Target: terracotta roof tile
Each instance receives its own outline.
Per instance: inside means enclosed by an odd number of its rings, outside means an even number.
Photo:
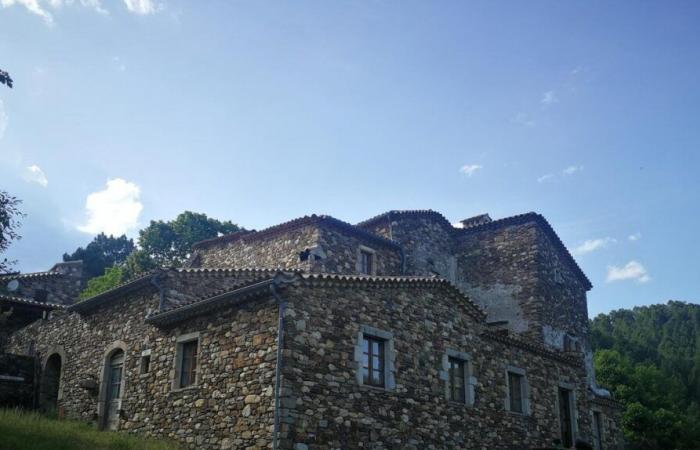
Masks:
[[[0,301],[5,302],[23,304],[31,306],[35,306],[40,307],[44,309],[61,309],[65,308],[65,305],[45,302],[40,302],[29,298],[13,296],[5,295],[0,293]]]

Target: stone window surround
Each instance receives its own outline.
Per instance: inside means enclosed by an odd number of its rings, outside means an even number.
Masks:
[[[531,414],[530,405],[530,388],[528,383],[526,370],[512,365],[507,365],[504,372],[505,378],[505,400],[504,402],[505,410],[513,414],[523,415],[527,416]],[[511,411],[510,406],[509,372],[522,376],[522,385],[521,390],[523,398],[523,412]]]
[[[65,355],[65,351],[63,347],[59,345],[50,347],[45,354],[45,356],[42,361],[41,365],[42,375],[46,370],[46,368],[49,358],[55,354],[57,354],[61,361],[61,367],[59,375],[59,383],[57,397],[57,401],[61,401],[63,397],[64,383],[64,374],[67,360]]]
[[[373,249],[364,245],[359,245],[357,250],[356,265],[356,272],[359,274],[365,274],[361,270],[361,258],[363,252],[371,254],[371,273],[366,275],[376,275],[377,269],[377,252]]]
[[[395,366],[396,352],[394,348],[394,340],[393,333],[385,331],[366,325],[361,325],[357,334],[356,341],[354,348],[354,360],[356,364],[356,380],[359,385],[368,388],[389,391],[394,390],[396,386],[395,379]],[[385,363],[384,370],[384,387],[369,386],[363,383],[362,369],[363,347],[362,347],[364,335],[366,335],[385,340],[384,351],[384,359]]]
[[[473,368],[471,355],[468,353],[458,351],[448,348],[442,357],[442,370],[439,371],[439,378],[444,381],[445,389],[445,398],[452,403],[462,404],[470,407],[474,406],[475,400],[475,388],[477,381],[473,374]],[[461,360],[465,363],[464,391],[465,393],[465,403],[450,401],[449,368],[449,358],[455,358]]]
[[[124,360],[123,364],[120,390],[119,409],[120,412],[126,395],[125,383],[126,379],[128,356],[128,347],[125,342],[120,340],[114,342],[108,346],[103,355],[101,372],[99,380],[100,380],[99,394],[97,408],[99,429],[105,429],[107,417],[106,412],[106,402],[108,386],[107,378],[109,375],[109,368],[112,356],[117,351],[121,350],[124,355]]]
[[[176,348],[173,367],[174,367],[172,379],[172,391],[179,391],[198,388],[199,386],[201,367],[200,360],[201,362],[201,341],[199,332],[194,332],[180,335],[176,338]],[[180,372],[182,360],[182,350],[183,344],[197,340],[197,364],[195,374],[195,379],[194,383],[184,387],[179,387]]]
[[[151,349],[146,349],[141,352],[141,355],[139,367],[139,373],[141,376],[150,374],[151,364],[150,358],[151,354]],[[145,358],[149,358],[148,371],[144,371],[144,360]]]
[[[595,425],[595,413],[599,414],[600,420],[600,431],[599,429],[600,434],[599,439],[602,444],[605,439],[606,431],[605,420],[605,416],[604,412],[600,408],[596,406],[592,406],[590,411],[591,419],[591,423],[592,437],[595,439],[595,433],[594,435]],[[596,447],[597,442],[594,440],[594,449],[597,450],[603,450]]]
[[[559,402],[559,388],[564,389],[569,391],[571,395],[570,400],[570,413],[572,424],[572,440],[575,442],[578,436],[578,413],[576,405],[576,396],[575,385],[570,383],[560,382],[554,387],[555,398],[556,416],[559,423],[561,423],[561,419],[559,413],[560,409]]]

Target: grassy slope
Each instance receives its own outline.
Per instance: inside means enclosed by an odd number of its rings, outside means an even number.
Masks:
[[[98,431],[90,425],[74,421],[49,419],[36,413],[20,412],[13,410],[0,410],[0,450],[7,450],[114,450],[162,450],[179,448],[175,444],[162,441],[150,440],[120,433]]]

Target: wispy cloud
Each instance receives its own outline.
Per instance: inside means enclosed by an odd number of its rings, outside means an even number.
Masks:
[[[629,235],[628,238],[629,241],[637,241],[641,239],[642,235],[640,232],[636,232],[636,233]]]
[[[23,170],[22,177],[25,181],[38,184],[43,187],[47,187],[48,183],[48,179],[43,171],[39,166],[35,165],[30,165]]]
[[[122,72],[126,71],[126,66],[125,64],[119,56],[114,56],[112,59],[114,66],[118,71]]]
[[[129,11],[135,14],[142,15],[146,15],[155,13],[162,9],[162,4],[158,2],[151,0],[124,0],[125,5]]]
[[[551,181],[554,177],[554,175],[550,173],[551,174],[546,174],[537,178],[537,182],[539,183],[543,183],[549,181]]]
[[[554,90],[551,90],[544,93],[540,102],[542,104],[546,106],[548,106],[558,102],[559,100]]]
[[[0,99],[0,139],[4,138],[4,134],[8,124],[8,117],[5,111],[4,106],[2,99]]]
[[[579,166],[571,165],[562,170],[562,174],[567,176],[572,175],[583,170],[583,166]]]
[[[140,189],[136,184],[120,178],[107,180],[105,189],[88,195],[86,203],[87,224],[76,227],[83,232],[93,234],[103,232],[107,234],[119,235],[127,232],[137,227],[139,216],[143,208],[140,198]]]
[[[17,5],[23,7],[29,12],[42,18],[47,25],[54,25],[54,20],[53,13],[65,6],[71,6],[76,4],[93,10],[98,13],[104,15],[108,15],[109,11],[103,7],[101,0],[0,0],[0,6],[5,8]],[[152,14],[162,9],[162,4],[152,0],[123,0],[128,11],[140,15]]]
[[[518,125],[526,127],[533,127],[537,124],[536,123],[532,117],[524,113],[518,113],[512,120],[512,122]]]
[[[643,265],[636,261],[632,260],[622,267],[614,266],[608,266],[607,277],[606,281],[609,283],[612,282],[628,280],[633,280],[641,283],[645,283],[651,280],[651,278],[646,269]]]
[[[483,166],[478,164],[465,164],[467,165],[463,165],[460,169],[460,172],[467,175],[469,177],[470,177],[477,171],[483,168]]]
[[[587,240],[572,250],[572,254],[579,256],[587,254],[592,252],[606,247],[610,244],[617,242],[616,239],[609,237],[599,238]]]

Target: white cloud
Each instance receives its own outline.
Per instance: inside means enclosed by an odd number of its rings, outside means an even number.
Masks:
[[[5,114],[4,104],[1,98],[0,101],[0,139],[4,138],[3,137],[8,124],[8,117],[6,113]]]
[[[112,57],[112,61],[115,67],[118,71],[122,72],[126,71],[126,66],[124,62],[122,61],[120,57],[116,56]]]
[[[536,179],[538,183],[543,183],[549,181],[551,181],[554,177],[554,175],[552,174],[546,174],[542,176]]]
[[[561,171],[565,175],[572,175],[575,173],[583,170],[583,166],[572,166],[574,165],[567,167]]]
[[[470,177],[477,171],[483,168],[483,166],[482,165],[474,164],[466,164],[468,165],[464,165],[460,168],[460,172]]]
[[[86,212],[88,219],[85,225],[78,226],[78,230],[92,234],[103,232],[107,234],[120,235],[138,227],[138,219],[143,207],[139,199],[140,195],[140,188],[135,184],[120,178],[107,180],[106,189],[89,194],[86,201]]]
[[[606,281],[611,282],[627,280],[634,280],[640,283],[645,283],[651,280],[651,278],[643,265],[636,261],[632,260],[622,267],[614,266],[608,266],[607,278]]]
[[[579,256],[607,247],[609,244],[617,242],[615,238],[606,237],[604,238],[599,238],[587,240],[572,250],[572,254]]]
[[[145,15],[152,14],[162,9],[162,5],[152,0],[124,0],[125,5],[129,11],[135,14],[141,15]]]
[[[545,92],[541,100],[541,104],[546,105],[550,105],[558,102],[559,100],[555,92],[556,91],[551,90],[546,92]]]
[[[639,232],[637,232],[633,234],[628,236],[628,240],[631,241],[638,241],[640,238],[641,240],[642,234]]]
[[[45,188],[48,184],[48,180],[44,172],[39,166],[35,165],[30,166],[26,167],[22,175],[23,179],[28,182],[38,184]]]
[[[31,13],[40,16],[50,26],[53,22],[53,18],[51,14],[45,9],[41,5],[39,0],[0,0],[0,5],[5,8],[15,5],[19,5],[23,6]],[[51,3],[53,7],[53,2],[51,2]]]

